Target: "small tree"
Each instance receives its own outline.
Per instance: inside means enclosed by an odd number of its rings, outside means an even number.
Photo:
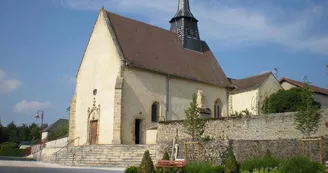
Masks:
[[[294,120],[295,128],[301,132],[304,136],[309,137],[313,134],[315,134],[317,131],[319,127],[320,120],[322,116],[320,107],[316,105],[313,104],[312,92],[309,88],[309,86],[307,82],[305,86],[302,90],[303,90],[302,98],[303,104],[305,106],[300,107],[298,112],[294,115]]]
[[[195,139],[196,138],[200,138],[203,134],[205,130],[205,123],[206,123],[201,117],[200,119],[199,113],[197,110],[197,95],[194,93],[192,96],[192,100],[190,104],[190,107],[187,109],[185,111],[186,118],[184,122],[185,132],[191,136],[193,142]]]
[[[162,160],[170,160],[170,158],[168,152],[165,151],[164,155],[163,156]]]
[[[228,152],[226,159],[224,161],[225,168],[227,173],[237,173],[239,168],[239,166],[236,159],[232,148],[230,148],[229,147]]]
[[[143,156],[143,158],[140,165],[140,173],[153,173],[154,171],[154,166],[152,160],[150,156],[150,154],[148,150],[146,150]]]

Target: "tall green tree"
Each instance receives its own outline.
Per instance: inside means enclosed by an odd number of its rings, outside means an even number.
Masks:
[[[19,126],[18,129],[18,137],[19,141],[29,141],[30,137],[30,130],[28,126],[26,124],[22,124],[22,126]]]
[[[32,142],[33,141],[37,140],[41,138],[41,130],[39,126],[36,124],[34,123],[29,126],[30,134],[29,136],[31,137],[29,138]]]
[[[9,124],[8,125],[7,127],[8,139],[9,137],[8,141],[10,142],[17,143],[18,141],[18,132],[17,127],[13,121]]]
[[[197,95],[194,93],[192,96],[192,100],[190,103],[190,107],[185,110],[185,114],[186,118],[184,121],[185,132],[191,136],[193,142],[195,139],[196,138],[200,138],[203,134],[205,130],[205,126],[206,122],[201,118],[197,109]]]
[[[4,129],[2,125],[1,120],[0,121],[0,143],[4,142],[4,139],[3,141],[4,135],[3,134],[4,130],[2,129]]]
[[[322,117],[322,111],[318,105],[314,105],[313,102],[312,92],[309,87],[309,83],[305,79],[306,84],[304,88],[302,88],[303,92],[302,93],[302,98],[303,106],[299,108],[298,112],[294,114],[294,122],[295,128],[301,132],[304,136],[308,138],[312,136],[311,135],[316,133],[319,127],[320,121]]]

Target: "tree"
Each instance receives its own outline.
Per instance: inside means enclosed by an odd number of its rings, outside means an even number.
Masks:
[[[185,110],[186,119],[184,121],[185,132],[191,136],[193,142],[195,139],[196,138],[200,138],[203,134],[205,130],[205,126],[206,122],[205,123],[204,119],[200,118],[199,113],[197,110],[197,95],[194,93],[192,96],[192,100],[189,108]]]
[[[17,127],[13,121],[9,124],[8,123],[7,130],[8,135],[9,139],[8,140],[9,142],[18,143],[18,134]]]
[[[238,163],[236,159],[232,148],[230,148],[229,147],[227,156],[224,161],[225,168],[227,173],[237,173],[239,168],[239,167]]]
[[[22,126],[20,126],[16,129],[18,129],[18,137],[19,141],[29,141],[30,130],[28,126],[26,124],[22,124]]]
[[[4,132],[3,134],[4,130],[2,129],[4,129],[2,125],[1,120],[0,121],[0,143],[4,142],[3,137],[4,139],[4,134],[3,136]]]
[[[68,135],[68,123],[64,123],[62,124],[61,124],[54,129],[50,134],[49,132],[48,139],[49,140],[53,140],[58,139],[62,137],[64,137]]]
[[[163,156],[162,160],[170,160],[170,158],[168,152],[165,151],[164,155]]]
[[[153,173],[154,171],[154,166],[152,160],[150,156],[150,154],[148,150],[146,150],[143,156],[143,158],[140,165],[140,173]]]
[[[29,126],[30,133],[29,138],[32,142],[33,141],[37,140],[41,138],[41,134],[40,130],[41,130],[39,126],[36,124],[34,123]]]
[[[291,112],[295,112],[307,106],[306,104],[309,102],[313,105],[320,107],[320,103],[316,102],[312,97],[312,93],[308,93],[304,88],[293,88],[289,90],[281,90],[276,93],[272,94],[270,97],[265,100],[263,105],[262,108],[262,112],[265,114],[276,113]]]
[[[315,134],[317,131],[319,127],[320,120],[322,116],[322,112],[319,106],[313,104],[312,92],[308,86],[308,84],[306,84],[305,88],[302,88],[303,92],[302,93],[302,107],[299,107],[298,113],[294,114],[294,122],[295,128],[301,132],[304,136],[309,137],[313,134]]]

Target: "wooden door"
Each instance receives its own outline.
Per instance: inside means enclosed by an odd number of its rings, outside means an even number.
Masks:
[[[98,128],[98,121],[92,121],[91,124],[90,129],[91,127],[90,132],[90,138],[91,144],[96,144],[97,142],[98,133],[97,135]]]

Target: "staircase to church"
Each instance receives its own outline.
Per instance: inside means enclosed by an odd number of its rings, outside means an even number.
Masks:
[[[151,157],[154,162],[156,157],[155,158],[156,146],[154,145],[91,145],[89,146],[69,147],[58,152],[53,155],[49,158],[45,158],[44,162],[49,162],[69,166],[94,167],[126,167],[132,165],[139,165],[142,159],[143,155],[146,150],[149,150]]]

